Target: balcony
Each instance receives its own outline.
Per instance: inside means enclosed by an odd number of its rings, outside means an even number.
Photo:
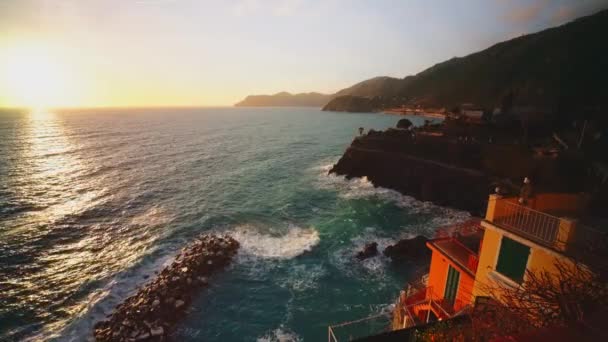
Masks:
[[[581,256],[588,253],[596,247],[601,248],[608,246],[608,235],[604,232],[583,225],[578,218],[582,215],[586,202],[586,196],[574,194],[542,194],[537,196],[527,205],[520,205],[515,197],[502,197],[495,195],[490,195],[486,216],[486,220],[501,228],[548,248],[575,256]]]

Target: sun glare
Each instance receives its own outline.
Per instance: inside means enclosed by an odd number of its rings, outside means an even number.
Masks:
[[[40,46],[15,46],[4,51],[0,60],[2,68],[2,78],[3,88],[7,89],[9,101],[14,105],[28,107],[36,111],[52,106],[57,106],[70,100],[71,93],[69,81],[70,77],[70,71],[50,50]]]

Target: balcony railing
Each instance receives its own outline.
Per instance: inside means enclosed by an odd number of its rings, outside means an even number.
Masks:
[[[446,319],[454,316],[465,310],[468,306],[459,300],[447,300],[435,293],[432,287],[426,287],[409,294],[402,290],[395,307],[393,321],[393,329],[401,329],[410,327],[429,322],[431,310],[436,315],[438,319]]]
[[[529,208],[504,199],[496,202],[494,222],[509,229],[514,230],[521,234],[525,237],[539,242],[548,246],[553,247],[557,241],[560,224],[560,218]]]
[[[598,265],[608,270],[605,260],[608,256],[608,231],[595,229],[587,226],[575,219],[567,217],[558,217],[518,204],[515,198],[503,198],[491,194],[485,219],[504,229],[542,245],[573,257],[589,265]],[[576,217],[581,212],[572,196],[562,196],[563,200],[557,201],[562,198],[557,195],[553,195],[552,201],[536,201],[536,206],[548,211],[565,212]]]

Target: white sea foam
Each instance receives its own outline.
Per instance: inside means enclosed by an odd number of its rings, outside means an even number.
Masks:
[[[290,259],[310,250],[319,243],[320,239],[318,232],[313,228],[302,228],[295,226],[290,226],[285,234],[281,235],[269,233],[263,233],[256,227],[249,225],[235,227],[234,231],[228,232],[241,244],[239,254],[262,258],[277,259]]]
[[[395,243],[398,239],[381,235],[372,227],[367,227],[362,234],[352,238],[349,243],[343,245],[332,252],[330,256],[330,262],[336,267],[350,277],[375,279],[376,281],[385,277],[387,268],[389,264],[390,260],[381,253],[388,246]],[[359,251],[363,250],[366,244],[372,242],[377,242],[378,255],[362,260],[357,260],[356,255]],[[385,282],[377,282],[381,285]]]
[[[283,287],[284,287],[296,292],[303,292],[317,288],[319,283],[320,278],[327,274],[327,270],[322,265],[317,264],[313,265],[294,265],[288,269],[288,273],[285,279],[278,284]]]
[[[327,173],[334,164],[324,164],[312,169],[319,173],[316,185],[318,188],[336,190],[340,198],[349,199],[374,198],[384,201],[393,203],[397,206],[406,209],[413,214],[430,214],[433,216],[431,220],[425,224],[425,229],[419,229],[414,234],[423,234],[431,237],[437,227],[456,223],[464,221],[470,218],[470,214],[467,212],[445,207],[439,206],[432,203],[418,200],[413,197],[402,194],[395,190],[379,187],[375,187],[367,177],[355,178],[349,180],[345,177]]]
[[[153,206],[148,209],[144,212],[132,218],[130,223],[133,225],[144,226],[155,226],[167,224],[171,219],[166,210],[162,207],[157,206]]]
[[[154,277],[154,272],[159,271],[173,262],[175,256],[171,254],[158,259],[148,264],[135,272],[126,271],[119,274],[108,282],[102,287],[88,295],[85,306],[80,308],[80,314],[75,320],[63,326],[53,326],[32,337],[29,341],[36,341],[54,338],[60,341],[94,341],[92,334],[93,328],[95,323],[104,319],[113,311],[115,307],[125,299],[136,291],[138,286],[149,281],[141,276],[148,275],[150,279]]]
[[[257,342],[298,342],[303,340],[299,336],[292,331],[288,329],[283,326],[268,332],[263,336],[257,338]]]

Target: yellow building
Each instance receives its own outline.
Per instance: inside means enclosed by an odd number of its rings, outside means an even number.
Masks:
[[[403,291],[395,308],[393,322],[394,330],[448,318],[465,313],[473,306],[478,297],[488,297],[500,301],[501,289],[524,286],[530,273],[543,271],[549,274],[558,272],[556,263],[569,264],[584,257],[584,250],[599,233],[581,224],[576,218],[584,214],[588,197],[581,194],[537,194],[524,205],[520,204],[517,197],[502,197],[498,195],[490,195],[486,215],[477,229],[465,235],[459,232],[448,238],[443,237],[431,240],[426,244],[433,252],[428,276],[424,277],[424,284]]]
[[[556,272],[555,263],[572,263],[572,256],[579,252],[579,242],[587,238],[590,230],[577,222],[576,218],[582,214],[587,202],[586,195],[570,194],[539,194],[526,205],[520,205],[515,197],[504,198],[498,195],[490,195],[485,219],[480,223],[484,228],[484,234],[472,297],[496,295],[500,288],[525,285],[527,274],[543,271],[551,273]]]

